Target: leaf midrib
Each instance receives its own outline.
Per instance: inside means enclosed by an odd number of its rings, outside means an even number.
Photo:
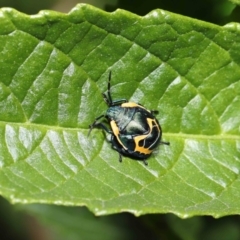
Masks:
[[[169,139],[173,138],[175,139],[179,138],[188,139],[197,139],[216,140],[222,140],[226,139],[240,141],[240,136],[231,134],[208,135],[199,134],[195,134],[175,133],[171,133],[163,132],[164,139],[166,137]],[[66,127],[49,125],[39,124],[28,122],[23,123],[9,122],[0,121],[0,126],[10,125],[14,125],[20,127],[28,127],[45,128],[45,129],[62,131],[66,130],[67,131],[78,131],[89,130],[89,128],[71,127]]]
[[[240,140],[240,136],[236,135],[228,134],[210,135],[194,134],[175,133],[163,133],[164,136],[177,138],[194,139],[199,139],[216,140],[222,140],[226,139],[235,140]]]

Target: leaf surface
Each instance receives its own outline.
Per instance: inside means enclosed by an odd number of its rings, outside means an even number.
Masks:
[[[127,211],[136,214],[172,212],[182,217],[207,214],[215,217],[231,214],[239,214],[240,180],[239,176],[240,160],[240,33],[238,24],[229,24],[222,27],[177,15],[160,10],[156,10],[143,17],[121,10],[111,13],[104,12],[88,5],[79,5],[67,15],[49,11],[43,11],[34,16],[28,16],[11,9],[5,8],[1,10],[0,33],[0,159],[0,193],[13,202],[27,203],[40,202],[67,205],[85,205],[98,215]],[[108,75],[112,70],[112,95],[115,100],[124,98],[143,104],[146,108],[160,111],[157,117],[163,129],[163,139],[170,142],[171,146],[160,146],[149,159],[149,166],[125,157],[120,165],[118,161],[118,153],[111,149],[107,134],[96,128],[87,138],[89,124],[97,117],[106,112],[107,107],[102,98],[101,93],[106,91]]]

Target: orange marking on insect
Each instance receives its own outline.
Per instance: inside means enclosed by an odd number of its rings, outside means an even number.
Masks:
[[[139,146],[139,142],[142,140],[146,139],[152,132],[153,126],[153,122],[155,123],[154,127],[156,127],[160,130],[157,123],[155,119],[153,119],[147,118],[147,121],[150,129],[148,134],[138,136],[134,137],[134,139],[136,146],[134,150],[135,151],[137,151],[144,154],[151,154],[153,150],[148,149],[150,148],[146,148],[143,146],[144,147]]]
[[[110,121],[110,123],[113,133],[117,139],[118,141],[125,150],[126,150],[128,149],[124,146],[119,137],[119,129],[115,121],[111,120],[113,121]]]
[[[134,138],[134,139],[136,146],[134,150],[135,151],[145,154],[149,154],[153,151],[148,149],[149,148],[141,147],[139,146],[139,142],[144,139],[148,136],[148,134],[146,135],[141,135]]]
[[[121,107],[130,107],[128,108],[138,107],[143,109],[149,112],[151,112],[142,106],[136,103],[132,102],[127,102],[122,104],[121,103]]]

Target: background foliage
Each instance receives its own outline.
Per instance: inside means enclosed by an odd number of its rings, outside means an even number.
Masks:
[[[208,218],[196,218],[185,221],[184,222],[172,216],[145,216],[141,217],[134,222],[134,218],[129,215],[121,215],[124,219],[122,222],[130,221],[129,225],[127,224],[119,225],[117,219],[108,222],[99,227],[109,232],[109,236],[117,238],[118,235],[122,240],[123,234],[131,239],[133,232],[129,232],[126,230],[126,226],[133,226],[132,229],[136,229],[135,234],[140,233],[139,236],[149,235],[153,237],[159,237],[169,239],[170,237],[174,239],[198,239],[199,236],[203,236],[210,239],[217,234],[218,239],[225,239],[227,233],[228,239],[239,239],[239,218],[232,219],[228,217],[217,222]],[[129,6],[123,2],[120,2],[118,7],[128,9],[141,15],[145,14],[149,11],[157,7],[201,19],[221,24],[226,23],[230,20],[236,19],[234,14],[238,9],[224,0],[220,5],[215,2],[211,4],[202,2],[195,8],[189,3],[182,2],[179,7],[176,3],[172,5],[173,9],[166,3],[158,1],[159,5],[153,2],[149,2],[144,6],[139,3]],[[74,210],[70,214],[68,208],[57,208],[49,209],[47,205],[44,211],[44,206],[33,206],[26,210],[32,215],[34,215],[47,225],[50,223],[53,227],[54,231],[59,233],[60,229],[65,228],[68,239],[79,239],[76,237],[84,233],[84,229],[77,232],[78,224],[75,230],[73,230],[73,221],[72,217],[67,218],[66,216],[73,216],[76,212],[76,217],[83,216],[83,220],[77,218],[75,222],[84,222],[87,218],[91,219],[87,225],[89,227],[96,229],[91,223],[100,226],[98,221],[95,221],[91,214],[84,210],[84,214]],[[57,213],[57,211],[61,216],[63,213],[68,222],[72,223],[68,226],[60,221],[61,217]],[[107,228],[115,221],[115,228],[111,236],[111,231]],[[214,226],[219,223],[222,227],[218,231],[214,231]],[[75,236],[69,237],[69,232],[77,234]],[[193,225],[192,231],[189,231],[189,224]],[[91,230],[85,230],[85,234],[91,233]],[[138,225],[142,229],[139,233],[139,227],[133,227]],[[160,229],[160,225],[165,226],[165,228]],[[181,8],[187,12],[180,12]],[[99,234],[100,230],[96,230],[96,234]],[[188,231],[184,231],[183,228],[188,229]],[[196,10],[203,9],[203,11],[196,11]],[[21,230],[18,235],[22,235]],[[206,15],[206,9],[209,10]],[[102,219],[106,219],[109,217],[101,218]],[[125,229],[124,233],[121,229]],[[107,9],[110,9],[109,4]],[[229,235],[230,230],[232,235]],[[58,217],[54,219],[55,216],[59,216]],[[25,11],[22,8],[21,11]],[[183,6],[188,6],[187,8]]]

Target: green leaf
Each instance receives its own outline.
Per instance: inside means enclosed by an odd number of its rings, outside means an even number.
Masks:
[[[0,34],[0,99],[0,193],[12,202],[29,203],[36,202],[69,205],[85,205],[97,215],[127,211],[136,214],[172,212],[182,217],[206,214],[216,216],[240,213],[240,180],[239,176],[240,156],[240,33],[238,24],[229,24],[222,27],[177,15],[161,10],[154,10],[143,18],[122,10],[111,13],[107,13],[87,5],[79,5],[67,15],[49,11],[43,11],[34,16],[28,16],[11,9],[1,9]],[[118,163],[118,153],[113,150],[103,131],[95,128],[87,138],[89,124],[106,111],[107,107],[102,98],[101,93],[106,91],[108,75],[112,69],[112,95],[114,99],[125,98],[142,104],[149,109],[159,110],[158,118],[163,130],[163,139],[170,142],[171,146],[162,146],[149,158],[149,166],[125,157],[122,164]]]
[[[228,0],[237,5],[240,5],[240,0]]]

